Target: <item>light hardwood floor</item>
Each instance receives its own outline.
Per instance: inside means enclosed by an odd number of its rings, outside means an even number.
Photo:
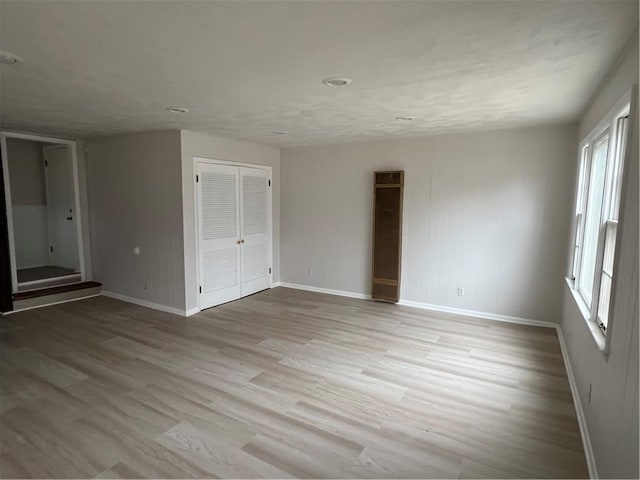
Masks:
[[[0,321],[1,372],[0,465],[2,477],[271,477],[377,478],[588,477],[574,406],[556,334],[550,329],[444,315],[411,308],[278,288],[209,310],[187,319],[102,297],[9,315]]]

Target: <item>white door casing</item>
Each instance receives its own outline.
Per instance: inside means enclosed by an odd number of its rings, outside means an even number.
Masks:
[[[77,219],[77,213],[75,212],[73,167],[69,146],[53,146],[51,147],[43,147],[43,153],[45,164],[45,174],[48,220],[49,242],[51,246],[50,257],[50,265],[59,266],[79,271],[79,256],[76,225]]]
[[[262,167],[241,166],[199,158],[195,163],[196,218],[199,297],[199,309],[209,308],[271,287],[272,279],[271,257],[272,243],[270,169]]]

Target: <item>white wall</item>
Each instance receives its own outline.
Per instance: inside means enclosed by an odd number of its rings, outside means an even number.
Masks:
[[[16,138],[7,138],[6,141],[12,204],[17,205],[46,205],[46,194],[45,177],[42,148],[47,144],[35,141]]]
[[[575,171],[576,130],[574,126],[555,126],[438,136],[417,139],[361,143],[323,147],[301,147],[282,150],[281,281],[364,294],[370,293],[373,171],[377,170],[404,169],[405,173],[401,299],[437,305],[555,322],[559,322],[569,220]],[[465,288],[465,296],[457,297],[457,287]],[[309,267],[314,275],[306,275]]]
[[[615,275],[619,278],[612,300],[613,308],[610,327],[610,353],[608,358],[599,350],[567,286],[564,286],[563,311],[561,325],[585,416],[600,478],[639,478],[639,421],[638,408],[639,344],[638,271],[639,163],[637,110],[630,129],[631,161],[626,165],[624,174],[626,183],[620,214],[621,235],[619,268]],[[638,39],[637,31],[624,55],[608,76],[584,114],[580,126],[580,138],[594,127],[625,92],[638,83]],[[592,387],[591,401],[588,400],[589,383]]]
[[[103,290],[179,312],[191,311],[197,307],[197,284],[195,242],[195,211],[193,181],[193,156],[273,166],[274,278],[279,278],[279,149],[197,132],[176,130],[86,139],[86,148],[94,279],[103,283]],[[132,255],[133,246],[140,246],[141,252],[139,256]]]
[[[280,150],[276,148],[193,131],[181,130],[182,158],[182,189],[184,248],[184,285],[187,311],[197,308],[198,298],[195,216],[194,181],[195,174],[193,157],[198,157],[270,166],[272,167],[273,244],[273,275],[274,281],[279,281],[280,274]]]
[[[15,244],[16,268],[19,270],[29,268],[50,265],[50,260],[49,251],[48,212],[46,204],[44,205],[12,205],[13,233]]]
[[[184,285],[180,148],[180,132],[176,130],[86,139],[86,153],[94,279],[103,283],[103,290],[180,310],[184,310]],[[132,250],[137,245],[142,250],[139,256],[133,255]]]
[[[6,143],[12,205],[13,233],[15,245],[16,267],[20,269],[48,265],[49,258],[48,213],[46,200],[45,179],[42,148],[45,144],[35,141],[12,138],[8,138]]]

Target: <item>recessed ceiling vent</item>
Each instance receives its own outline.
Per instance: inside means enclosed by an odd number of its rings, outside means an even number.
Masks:
[[[331,77],[323,80],[323,83],[328,86],[336,87],[340,87],[348,85],[352,83],[352,79],[345,77]]]
[[[23,63],[24,62],[23,58],[18,55],[5,51],[0,51],[0,64],[12,65],[19,64]]]
[[[189,112],[189,108],[182,106],[169,106],[171,107],[167,107],[167,111],[168,111],[172,113],[179,113],[181,114]]]

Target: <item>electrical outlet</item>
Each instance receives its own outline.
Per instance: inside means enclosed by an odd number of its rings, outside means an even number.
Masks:
[[[457,295],[460,296],[464,296],[464,288],[458,287],[457,290]]]
[[[310,266],[307,270],[307,276],[311,277],[313,274],[312,268]]]

